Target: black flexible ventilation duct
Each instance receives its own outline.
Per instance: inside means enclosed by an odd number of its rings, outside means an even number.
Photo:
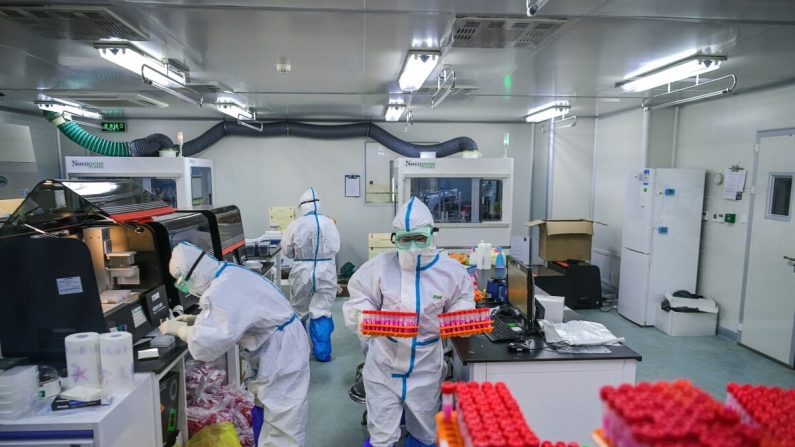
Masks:
[[[255,124],[256,129],[231,121],[224,121],[215,125],[198,137],[183,144],[182,155],[187,157],[196,155],[226,136],[270,137],[293,136],[316,139],[342,139],[368,137],[375,140],[387,148],[405,157],[419,157],[421,152],[435,152],[437,157],[445,157],[462,151],[477,150],[477,144],[470,137],[458,137],[441,143],[430,145],[420,145],[409,143],[391,134],[377,125],[369,123],[360,123],[341,125],[316,125],[290,121]],[[153,134],[146,137],[131,141],[129,145],[131,154],[135,156],[153,156],[161,149],[175,147],[174,143],[168,136],[161,134]]]

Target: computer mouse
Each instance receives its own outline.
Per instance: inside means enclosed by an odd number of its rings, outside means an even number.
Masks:
[[[531,351],[530,346],[524,343],[520,343],[512,342],[508,344],[508,348],[509,352],[522,352]]]

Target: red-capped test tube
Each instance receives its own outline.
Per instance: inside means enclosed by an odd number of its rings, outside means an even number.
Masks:
[[[454,406],[454,395],[456,388],[455,384],[450,382],[444,382],[441,389],[442,395],[442,408],[444,416],[444,420],[448,422],[452,421],[452,413]]]

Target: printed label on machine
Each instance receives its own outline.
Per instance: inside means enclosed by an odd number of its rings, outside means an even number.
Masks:
[[[72,294],[83,293],[81,278],[78,276],[73,277],[56,278],[56,281],[59,295],[65,295]]]
[[[146,323],[147,319],[142,307],[140,305],[134,307],[131,312],[133,319],[134,327],[137,328],[143,324]]]

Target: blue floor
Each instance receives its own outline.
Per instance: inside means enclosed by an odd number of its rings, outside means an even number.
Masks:
[[[795,389],[795,371],[787,368],[739,346],[735,343],[718,337],[669,337],[655,328],[642,328],[626,320],[614,311],[606,313],[596,310],[578,311],[584,318],[602,323],[618,336],[625,337],[628,346],[643,356],[643,360],[637,367],[637,381],[671,380],[678,378],[688,378],[720,400],[725,399],[725,385],[730,382],[776,385]],[[364,359],[356,337],[344,326],[341,314],[341,306],[344,298],[338,298],[333,310],[335,329],[332,337],[333,351],[333,362],[326,363],[311,362],[311,384],[309,393],[310,413],[306,447],[331,446],[355,447],[361,445],[367,435],[366,428],[360,424],[364,406],[353,402],[348,396],[348,391],[353,382],[355,369]]]

